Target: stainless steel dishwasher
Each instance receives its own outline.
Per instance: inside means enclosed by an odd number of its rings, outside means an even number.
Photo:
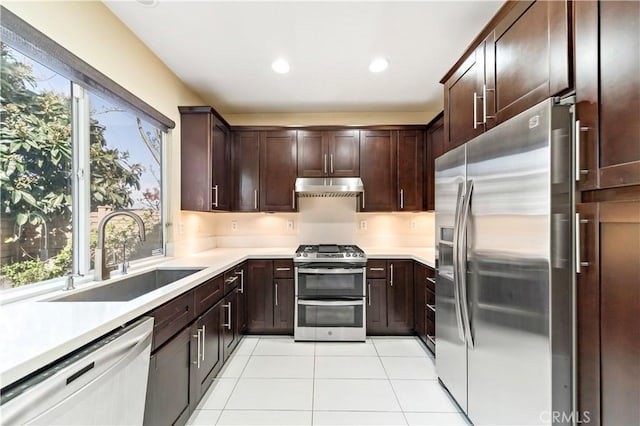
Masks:
[[[153,323],[153,318],[145,317],[127,326],[112,332],[21,381],[2,390],[0,397],[0,417],[2,424],[67,425],[140,425],[143,421]]]

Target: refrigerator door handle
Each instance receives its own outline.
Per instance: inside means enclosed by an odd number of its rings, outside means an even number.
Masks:
[[[458,268],[458,273],[459,277],[458,281],[460,288],[459,292],[461,301],[460,302],[464,327],[467,338],[467,343],[470,348],[474,348],[474,341],[471,328],[467,292],[467,247],[466,240],[468,220],[470,211],[472,194],[474,187],[473,179],[467,182],[467,191],[464,200],[464,204],[461,210],[461,225],[459,225],[458,246],[459,251]]]
[[[453,281],[454,299],[455,311],[458,335],[462,342],[466,342],[465,332],[462,318],[459,287],[459,252],[458,250],[460,226],[462,207],[464,196],[464,182],[459,182],[456,200],[456,206],[454,220],[453,257]]]

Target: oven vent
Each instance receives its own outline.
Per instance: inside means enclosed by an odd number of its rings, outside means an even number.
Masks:
[[[344,177],[334,178],[297,178],[295,182],[295,192],[300,197],[354,197],[364,192],[364,186],[362,180],[357,177]]]

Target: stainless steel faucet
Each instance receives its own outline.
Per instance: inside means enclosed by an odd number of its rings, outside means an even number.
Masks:
[[[104,244],[105,240],[104,236],[107,222],[117,216],[127,216],[135,220],[138,226],[139,235],[140,241],[145,241],[145,227],[141,217],[130,211],[123,210],[111,212],[104,216],[98,225],[98,236],[97,245],[95,251],[95,280],[104,280],[110,278],[110,271],[105,262],[104,251]],[[123,254],[123,263],[126,264],[126,254]],[[126,273],[126,266],[120,270]]]

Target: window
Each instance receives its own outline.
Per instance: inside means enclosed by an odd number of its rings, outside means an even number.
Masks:
[[[65,76],[39,63],[10,46],[0,43],[1,56],[0,157],[0,289],[18,287],[71,274],[75,257],[75,272],[87,273],[93,266],[93,254],[97,238],[97,225],[101,218],[110,211],[127,209],[139,215],[145,224],[145,242],[138,241],[135,222],[128,217],[115,218],[108,224],[105,243],[107,263],[121,263],[125,254],[128,261],[163,254],[162,199],[162,142],[165,129],[151,123],[148,117],[112,96],[104,96],[107,91],[88,87],[71,76]]]

